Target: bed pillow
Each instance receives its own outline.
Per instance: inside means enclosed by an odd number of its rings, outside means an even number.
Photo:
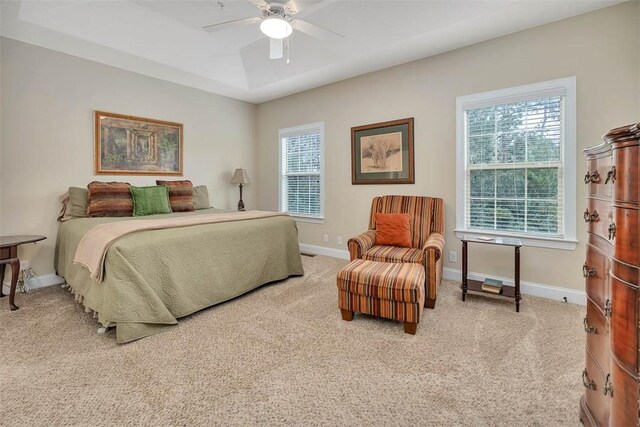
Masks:
[[[69,190],[59,197],[59,200],[62,206],[59,213],[57,217],[57,221],[62,222],[66,221],[71,219],[70,212],[70,199]]]
[[[193,187],[192,182],[188,180],[172,181],[156,180],[156,185],[167,185],[169,189],[169,196],[172,212],[183,212],[194,211],[193,192]]]
[[[143,216],[157,214],[166,214],[172,212],[169,200],[169,193],[168,186],[164,185],[160,185],[156,186],[151,186],[143,187],[129,186],[133,201],[133,216]]]
[[[75,218],[88,217],[87,211],[88,205],[88,192],[87,188],[73,187],[69,187],[69,213],[71,217]]]
[[[57,219],[61,222],[74,218],[88,217],[87,212],[88,190],[85,188],[73,187],[69,187],[68,191],[60,197],[60,202],[63,204],[59,215]]]
[[[375,213],[376,229],[376,245],[383,245],[403,247],[411,247],[410,220],[410,214],[387,214]]]
[[[206,185],[202,185],[198,186],[193,186],[193,202],[195,210],[206,209],[211,208],[210,204],[208,190]]]
[[[122,182],[104,182],[94,181],[87,186],[88,190],[88,200],[87,215],[91,217],[124,217],[132,215],[133,201],[130,189],[130,184]]]

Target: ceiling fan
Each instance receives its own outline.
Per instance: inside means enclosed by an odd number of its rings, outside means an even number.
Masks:
[[[297,10],[293,1],[248,0],[256,6],[261,12],[261,16],[251,17],[204,26],[203,29],[211,32],[225,30],[230,28],[244,26],[259,23],[261,32],[270,38],[270,59],[283,59],[285,51],[287,55],[286,63],[289,63],[289,45],[288,38],[295,29],[324,41],[334,42],[343,38],[342,35],[318,26],[303,19],[305,17],[331,4],[337,0],[323,0],[301,10]],[[223,3],[219,2],[220,8],[224,7]]]

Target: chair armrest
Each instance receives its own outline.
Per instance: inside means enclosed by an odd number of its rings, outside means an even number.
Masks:
[[[423,258],[423,262],[425,269],[426,278],[425,289],[428,306],[433,309],[437,295],[437,289],[442,279],[443,265],[442,255],[444,248],[445,241],[443,235],[434,231],[429,236],[422,249]]]
[[[445,240],[443,235],[436,232],[432,232],[429,236],[422,249],[423,253],[423,258],[426,259],[427,251],[431,250],[435,251],[435,261],[438,261],[440,259],[444,249]]]
[[[375,230],[369,230],[359,235],[349,239],[347,243],[350,255],[350,260],[360,259],[364,253],[375,245],[376,237]]]

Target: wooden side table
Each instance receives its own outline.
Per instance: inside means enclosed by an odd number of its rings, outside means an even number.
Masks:
[[[522,245],[520,239],[512,239],[495,237],[489,240],[473,236],[468,236],[464,235],[461,239],[462,243],[462,300],[465,301],[467,291],[471,291],[500,296],[515,299],[516,305],[516,312],[519,312],[519,307],[521,298],[520,289],[520,249]],[[514,287],[506,286],[502,287],[502,293],[498,294],[486,291],[482,289],[483,282],[478,280],[472,280],[467,278],[468,272],[468,244],[469,242],[480,243],[514,247],[515,253],[515,262]]]
[[[18,235],[14,236],[0,236],[0,297],[4,297],[2,282],[4,278],[6,265],[9,264],[11,268],[12,272],[10,288],[9,301],[10,309],[13,311],[19,308],[14,302],[17,282],[20,269],[20,262],[17,256],[17,247],[23,244],[34,243],[46,239],[46,236],[36,235]]]

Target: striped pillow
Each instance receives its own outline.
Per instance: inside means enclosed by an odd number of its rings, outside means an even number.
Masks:
[[[195,210],[193,199],[193,186],[192,182],[188,180],[176,181],[155,180],[157,185],[167,185],[169,188],[169,196],[172,212],[186,212]]]
[[[133,205],[133,201],[130,190],[130,184],[122,182],[104,182],[94,181],[87,186],[88,190],[88,194],[87,215],[93,217],[121,217],[132,216]]]

